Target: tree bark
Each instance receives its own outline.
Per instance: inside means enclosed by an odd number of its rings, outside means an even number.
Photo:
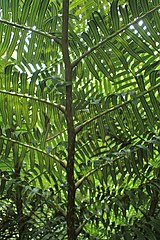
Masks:
[[[68,240],[74,240],[76,239],[75,226],[75,187],[74,170],[74,166],[75,144],[75,133],[73,117],[73,108],[72,103],[73,105],[72,94],[72,70],[70,58],[69,54],[68,39],[68,32],[69,10],[69,0],[63,0],[63,15],[62,20],[63,18],[62,27],[62,46],[63,58],[65,66],[65,70],[66,92],[66,118],[67,122],[68,144],[68,149],[67,170],[67,180],[68,188],[67,209],[67,228]]]

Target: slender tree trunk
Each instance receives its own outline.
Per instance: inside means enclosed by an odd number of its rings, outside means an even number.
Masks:
[[[63,0],[63,13],[62,34],[62,45],[63,57],[65,66],[65,70],[66,92],[66,115],[67,121],[68,143],[68,149],[67,170],[67,179],[68,187],[67,218],[67,228],[68,240],[74,240],[76,239],[75,228],[75,190],[74,169],[74,165],[75,143],[75,132],[73,119],[72,98],[72,72],[71,63],[69,55],[68,42],[68,32],[69,10],[69,0]]]

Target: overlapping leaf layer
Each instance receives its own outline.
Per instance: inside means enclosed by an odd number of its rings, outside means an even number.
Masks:
[[[159,203],[160,165],[159,153],[160,149],[160,70],[159,66],[160,58],[160,0],[150,0],[106,1],[80,1],[72,0],[70,4],[69,35],[69,50],[72,63],[74,121],[76,139],[75,160],[76,214],[76,232],[79,239],[158,239],[159,235],[160,215]],[[0,205],[1,213],[0,217],[2,221],[0,233],[4,239],[15,239],[18,235],[18,228],[21,220],[25,221],[24,234],[24,239],[66,239],[66,213],[67,185],[66,181],[67,151],[68,143],[66,113],[66,87],[63,57],[61,49],[62,29],[62,6],[61,1],[51,0],[24,0],[0,0],[0,57],[0,163],[1,195],[2,205]],[[16,212],[18,203],[22,204],[22,212]]]

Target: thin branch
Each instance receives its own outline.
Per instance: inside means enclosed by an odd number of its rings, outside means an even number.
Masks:
[[[4,90],[1,90],[0,88],[0,93],[6,94],[8,95],[20,97],[28,99],[34,100],[38,102],[44,103],[45,104],[50,105],[58,109],[65,114],[65,107],[63,105],[59,105],[48,100],[42,99],[37,98],[39,97],[35,97],[33,96],[20,93],[12,92]]]
[[[44,37],[46,37],[54,40],[57,44],[61,45],[61,40],[58,38],[54,36],[53,35],[46,32],[40,31],[42,30],[33,29],[32,27],[28,27],[17,23],[11,22],[7,20],[3,19],[0,19],[0,23],[1,23],[12,26],[15,28],[18,28],[33,32]]]
[[[67,131],[67,129],[64,129],[64,130],[56,134],[51,137],[47,138],[46,141],[47,142],[51,141],[60,135],[61,135]]]
[[[0,136],[0,140],[1,139],[12,142],[12,143],[20,145],[33,150],[51,158],[58,163],[63,167],[66,168],[67,164],[65,160],[61,160],[57,157],[51,154],[49,154],[46,152],[42,150],[28,144],[24,143],[21,142],[11,138],[3,137],[5,136]]]
[[[44,171],[33,178],[28,182],[28,185],[31,185],[32,181],[33,182],[40,177],[46,173],[48,173],[48,171],[46,170]]]
[[[90,171],[80,179],[76,182],[75,187],[76,189],[79,188],[82,183],[91,175],[101,169],[108,165],[110,162],[107,162],[103,164],[98,166],[97,168],[93,169]],[[114,162],[122,158],[124,156],[120,156],[116,158],[111,161],[112,162]]]
[[[62,210],[64,209],[57,204],[52,201],[52,205],[54,206],[55,210],[60,212],[63,216],[66,220],[66,218],[67,214],[65,210]]]
[[[62,209],[64,208],[62,208],[57,204],[52,201],[52,203],[50,204],[49,202],[49,204],[53,206],[51,207],[54,207],[55,211],[59,211],[63,216],[65,218],[66,218],[66,214],[65,210]],[[43,222],[43,221],[39,216],[34,213],[37,211],[32,211],[31,208],[30,209],[27,205],[25,206],[29,209],[27,210],[31,210],[29,211],[41,221]],[[37,195],[45,200],[46,204],[48,204],[48,203],[48,201],[43,197],[42,196],[40,193],[36,193]]]
[[[63,58],[65,66],[66,72],[68,72],[70,70],[71,66],[70,58],[69,54],[68,41],[68,36],[69,20],[69,2],[68,0],[64,0],[63,3],[63,12],[62,21],[63,19],[62,24],[62,48]],[[65,80],[68,81],[69,81],[72,79],[68,79],[66,75],[65,78],[66,76]]]
[[[75,132],[76,134],[78,133],[86,126],[97,119],[107,114],[116,110],[116,109],[120,109],[119,108],[124,106],[132,102],[134,100],[132,99],[129,100],[121,104],[119,104],[111,108],[104,111],[97,115],[96,115],[83,123],[75,128]],[[136,98],[139,98],[158,88],[160,87],[160,84],[158,84],[154,86],[150,88],[150,89],[143,92],[137,95]]]
[[[76,236],[78,236],[81,232],[81,231],[86,224],[88,223],[91,218],[95,216],[95,214],[92,214],[89,218],[84,220],[84,221],[76,230]]]
[[[79,57],[79,58],[72,62],[72,68],[76,67],[79,63],[79,62],[90,54],[95,50],[102,46],[109,41],[127,29],[131,26],[137,23],[144,18],[155,11],[159,9],[160,9],[160,3],[159,5],[147,12],[138,18],[137,18],[133,21],[128,24],[120,29],[114,33],[110,35],[102,41],[91,48],[86,52]]]
[[[68,138],[67,140],[68,144],[67,151],[68,155],[67,156],[67,183],[68,187],[67,192],[67,218],[66,216],[67,224],[67,230],[68,240],[76,240],[75,229],[75,219],[76,215],[75,208],[75,191],[74,170],[74,164],[75,142],[75,132],[73,118],[73,111],[72,107],[73,103],[72,94],[72,71],[70,57],[68,41],[69,19],[69,0],[63,0],[62,15],[62,47],[63,59],[65,67],[65,80],[67,84],[66,87],[66,110],[67,130]]]

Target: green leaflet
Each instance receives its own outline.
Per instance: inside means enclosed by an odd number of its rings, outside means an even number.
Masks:
[[[53,14],[53,18],[51,23],[52,27],[52,31],[56,31],[57,27],[58,13],[58,6],[54,3],[52,3],[52,7],[51,11]]]
[[[108,165],[105,165],[107,166],[103,167],[102,174],[103,172],[103,179],[106,184],[108,183],[108,173],[109,175],[108,169]]]
[[[35,49],[34,61],[36,64],[37,60],[38,62],[39,60],[41,57],[41,56],[43,49],[44,37],[42,36],[37,36],[39,37],[35,39],[37,39],[36,44],[37,45]]]
[[[115,56],[119,57],[118,58],[121,62],[126,70],[128,70],[128,64],[125,58],[122,53],[115,45],[113,45],[115,44],[110,41],[108,41],[107,44],[111,49],[115,55]]]
[[[144,109],[148,118],[149,122],[151,125],[151,127],[153,127],[155,119],[153,114],[144,96],[140,97],[141,102]],[[145,86],[144,81],[142,76],[138,76],[137,78],[136,76],[136,80],[138,85],[141,92],[145,91]]]
[[[14,103],[15,111],[16,121],[19,126],[23,125],[22,124],[22,122],[21,115],[22,107],[20,103],[20,99],[18,97],[14,97]]]
[[[21,93],[25,94],[27,91],[27,84],[28,86],[27,81],[27,74],[26,73],[22,73],[20,77],[21,77]]]
[[[43,154],[39,152],[37,152],[37,155],[39,167],[41,174],[43,172],[45,164],[45,158]]]
[[[14,29],[14,35],[12,41],[11,41],[9,46],[8,47],[7,51],[6,56],[7,59],[11,58],[13,53],[14,53],[15,48],[16,48],[19,37],[19,31],[16,27],[16,29]],[[12,30],[13,32],[13,29]]]
[[[32,2],[32,0],[26,0],[23,5],[23,6],[20,19],[20,23],[23,24],[25,23],[29,14],[30,8],[30,6]]]
[[[20,43],[18,44],[17,55],[17,61],[20,62],[21,61],[23,56],[23,52],[26,40],[27,32],[26,30],[22,30],[21,33]]]
[[[143,40],[143,39],[138,36],[131,31],[132,30],[127,29],[125,33],[125,35],[126,35],[131,38],[131,41],[135,41],[134,42],[136,45],[137,48],[138,46],[140,50],[144,52],[146,52],[151,55],[153,55],[153,51]]]
[[[2,121],[6,126],[7,124],[7,115],[6,106],[6,102],[3,94],[0,94],[0,108],[2,116]]]
[[[142,62],[142,58],[133,50],[132,49],[131,47],[126,40],[123,39],[125,38],[118,36],[116,38],[118,42],[120,42],[124,48],[132,57],[136,59],[140,62]]]
[[[138,17],[139,15],[138,1],[136,0],[128,0],[129,4],[133,17],[134,18]]]
[[[94,116],[97,112],[95,107],[94,104],[90,104],[89,109],[90,116]],[[93,136],[96,137],[97,135],[97,129],[96,122],[92,122],[91,127]]]
[[[36,49],[35,45],[36,47],[36,42],[37,38],[36,33],[32,33],[32,38],[28,39],[29,41],[29,43],[27,47],[28,47],[28,51],[27,55],[28,59],[34,59],[35,47]]]
[[[19,11],[18,12],[19,6],[19,0],[12,0],[11,3],[12,17],[12,21],[14,22],[18,22],[18,21],[19,17],[18,19],[19,15],[18,13]]]
[[[117,128],[115,124],[115,122],[113,118],[113,114],[112,113],[108,113],[105,117],[106,119],[107,125],[109,129],[114,136],[117,136]],[[106,106],[108,110],[110,107],[110,100],[108,97],[106,100]]]
[[[14,104],[13,105],[14,101],[13,103],[13,97],[8,95],[7,97],[6,95],[7,107],[8,122],[11,127],[13,124],[13,116],[14,114],[13,110]]]
[[[36,101],[32,100],[31,99],[30,103],[32,107],[30,108],[32,108],[31,111],[32,115],[31,120],[31,124],[30,128],[32,129],[35,125],[37,123],[38,117],[38,105]]]
[[[147,26],[148,31],[151,35],[154,40],[158,42],[159,42],[159,37],[157,33],[153,28],[151,24],[149,19],[147,18],[145,19],[144,20],[144,25]]]
[[[94,20],[95,21],[97,26],[99,27],[103,34],[104,33],[106,37],[109,33],[107,29],[106,24],[104,21],[104,20],[101,16],[99,12],[96,11],[92,13]]]
[[[104,120],[103,118],[99,118],[97,121],[98,126],[99,130],[99,133],[103,141],[105,141],[105,135],[104,122],[103,124]],[[100,107],[98,104],[96,105],[95,106],[98,114],[99,113],[102,111],[101,106]]]
[[[137,31],[138,31],[142,38],[144,40],[148,43],[153,47],[153,49],[157,50],[157,48],[155,44],[155,42],[151,37],[150,39],[150,35],[149,37],[147,33],[145,30],[144,31],[142,27],[137,24],[135,24],[135,27]]]
[[[88,22],[88,24],[92,33],[95,40],[95,44],[96,43],[100,41],[100,36],[96,25],[94,21],[92,20]]]
[[[133,168],[134,173],[138,176],[140,176],[140,174],[137,162],[135,157],[135,153],[133,152],[130,153],[131,165]],[[140,159],[141,161],[144,159]]]
[[[113,80],[116,72],[116,70],[113,62],[109,55],[109,52],[103,51],[103,50],[101,47],[99,50],[98,48],[98,53],[102,56],[102,60],[103,59],[105,64],[107,64],[109,68],[108,69],[108,74],[110,70],[111,71],[113,75],[113,78],[110,73],[110,77],[108,77],[112,80],[115,81]]]
[[[32,4],[30,6],[30,13],[28,18],[29,26],[34,26],[35,24],[35,22],[37,22],[38,13],[39,13],[42,0],[35,0],[37,1],[32,1]]]
[[[110,79],[111,77],[108,71],[104,65],[103,64],[102,60],[98,58],[96,54],[94,53],[92,53],[91,56],[94,61],[100,70],[104,75]]]
[[[35,165],[35,151],[32,149],[31,148],[29,152],[30,158],[30,165],[31,169],[33,169]]]
[[[9,141],[6,142],[5,153],[5,159],[7,159],[9,155],[11,150],[12,145],[13,144]]]
[[[86,61],[87,66],[95,78],[98,79],[100,78],[98,75],[97,71],[96,71],[94,66],[88,58],[85,58],[85,63]]]
[[[8,12],[9,6],[9,0],[1,0],[2,7],[2,11],[3,15],[2,13],[2,18],[7,19],[9,19],[9,10]]]
[[[145,128],[143,120],[140,113],[139,112],[139,111],[135,103],[131,102],[131,104],[134,116],[136,119],[136,124],[137,122],[136,126],[139,131],[139,133],[143,133],[145,130]]]
[[[29,85],[29,90],[28,94],[31,95],[35,95],[36,83],[38,75],[38,71],[36,71],[33,75],[31,79],[31,81]]]
[[[1,43],[0,52],[0,56],[2,56],[7,50],[10,43],[11,33],[12,29],[11,26],[2,25],[3,27],[3,32],[5,32],[5,38],[3,38],[3,41]]]
[[[127,105],[124,105],[123,109],[122,107],[123,111],[122,109],[125,119],[125,120],[127,124],[127,126],[132,136],[133,134],[134,136],[134,130],[135,132],[134,125],[134,117],[132,112],[130,108],[129,110],[129,106],[128,108]]]
[[[158,116],[158,117],[160,121],[160,104],[157,100],[157,99],[154,94],[155,93],[151,92],[149,94],[151,102],[157,116]]]
[[[12,78],[13,90],[15,93],[18,92],[19,84],[19,76],[20,76],[19,72],[15,72],[12,74]],[[10,81],[8,78],[7,82],[8,80],[8,85],[11,81],[11,78]]]
[[[147,67],[146,66],[146,69],[144,65],[145,71],[144,76],[147,76],[149,73],[151,76],[152,72],[156,72],[157,67],[158,68],[160,61],[159,59],[158,61],[156,61],[151,64]]]
[[[118,7],[118,0],[114,0],[111,5],[111,17],[113,26],[113,30],[115,31],[119,29],[119,19],[117,7]]]
[[[128,24],[129,22],[129,18],[128,7],[126,4],[124,7],[121,5],[119,5],[119,9],[122,17],[125,24]]]
[[[117,110],[115,110],[114,113],[114,117],[115,115],[116,123],[117,121],[119,125],[123,134],[126,134],[127,136],[129,135],[125,125],[124,122],[123,118],[122,117],[121,109]],[[118,105],[117,98],[117,96],[113,94],[111,97],[111,102],[112,100],[113,106],[114,106]]]
[[[5,90],[10,91],[11,89],[10,90],[11,86],[10,82],[11,84],[12,68],[14,66],[10,65],[6,67],[5,70]]]
[[[149,5],[147,0],[140,0],[140,4],[143,10],[143,12],[149,11]]]
[[[23,161],[26,157],[27,153],[27,148],[23,146],[22,146],[20,155],[19,156],[19,161],[21,165]]]
[[[87,44],[87,45],[92,46],[93,45],[92,41],[90,37],[87,33],[83,32],[82,35],[82,37]]]
[[[41,29],[42,25],[43,27],[43,22],[45,15],[49,2],[49,0],[42,0],[41,3],[41,7],[38,15],[37,22],[37,28],[40,29]],[[33,20],[34,22],[34,19]]]
[[[154,13],[154,17],[156,25],[156,28],[159,33],[160,30],[160,20],[159,22],[160,15],[158,11],[157,11],[155,12]]]

